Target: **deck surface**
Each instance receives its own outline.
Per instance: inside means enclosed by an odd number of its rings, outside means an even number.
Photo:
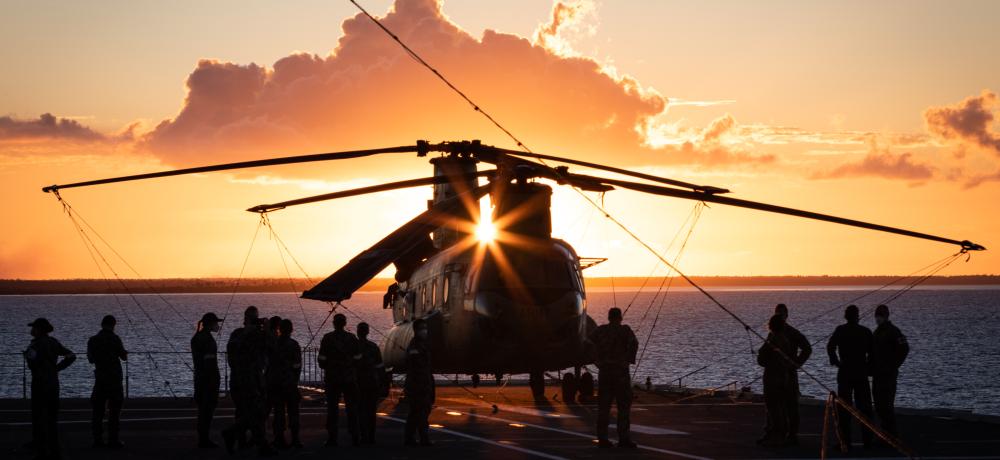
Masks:
[[[277,458],[460,458],[464,459],[577,458],[816,458],[819,454],[822,406],[802,404],[801,445],[774,450],[755,446],[754,440],[760,435],[764,412],[761,403],[718,397],[702,397],[676,403],[677,396],[638,392],[632,418],[634,438],[640,449],[597,449],[594,443],[595,405],[564,404],[557,399],[557,387],[547,387],[548,402],[534,402],[525,386],[506,387],[500,394],[494,386],[477,388],[445,386],[438,389],[437,405],[431,415],[433,447],[409,448],[402,446],[402,432],[407,406],[392,399],[384,401],[380,409],[376,446],[350,447],[346,434],[341,434],[341,447],[323,448],[325,412],[320,394],[308,394],[302,408],[303,449],[281,451]],[[230,458],[223,449],[207,450],[194,448],[194,409],[190,399],[129,399],[122,416],[122,440],[128,445],[122,450],[95,449],[90,446],[89,405],[85,399],[63,400],[60,421],[60,439],[65,459],[149,459]],[[1000,458],[1000,425],[981,421],[966,421],[934,415],[899,415],[899,424],[903,439],[921,458]],[[34,453],[21,445],[30,439],[30,417],[27,400],[1,400],[0,411],[0,459],[26,459]],[[831,451],[830,458],[898,457],[891,448],[866,450],[857,445],[847,454]],[[217,442],[222,443],[217,431],[231,423],[232,407],[228,400],[223,399],[212,430]],[[231,458],[256,458],[254,449],[245,449]]]

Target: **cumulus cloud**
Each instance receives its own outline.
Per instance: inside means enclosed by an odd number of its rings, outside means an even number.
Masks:
[[[573,37],[581,35],[595,35],[597,19],[596,12],[596,5],[593,1],[585,0],[576,0],[574,1],[558,1],[554,3],[550,21],[539,26],[534,35],[535,43],[561,56],[580,56],[572,47]]]
[[[880,148],[873,136],[870,140],[870,150],[861,161],[847,163],[828,171],[814,173],[813,178],[820,179],[825,179],[866,176],[905,180],[910,181],[914,185],[919,185],[934,176],[935,170],[929,165],[915,161],[912,153],[893,154],[886,148]]]
[[[412,143],[416,139],[443,140],[477,138],[503,146],[511,143],[406,54],[366,17],[358,15],[342,22],[343,34],[331,55],[294,54],[278,60],[271,68],[206,60],[200,61],[187,80],[188,94],[178,115],[159,124],[140,145],[168,163],[184,165],[252,158],[270,154]],[[630,78],[614,76],[593,59],[576,56],[564,56],[550,49],[554,40],[590,3],[556,4],[551,22],[535,35],[536,42],[517,36],[488,30],[477,39],[443,17],[438,0],[398,0],[382,20],[385,25],[535,150],[600,161],[612,157],[620,164],[735,163],[760,160],[751,154],[733,154],[721,143],[698,139],[653,149],[647,142],[648,128],[665,111],[667,99]]]
[[[36,119],[16,119],[10,116],[0,117],[0,142],[40,142],[58,140],[92,142],[108,140],[106,136],[72,119],[58,117],[45,112]]]
[[[993,108],[997,101],[997,94],[985,89],[979,96],[972,96],[955,105],[929,108],[924,112],[925,119],[928,131],[940,138],[947,141],[956,141],[961,143],[974,145],[993,152],[1000,155],[1000,132],[995,131],[992,126],[994,121]]]

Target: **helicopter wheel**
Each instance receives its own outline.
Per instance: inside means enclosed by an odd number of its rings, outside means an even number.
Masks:
[[[532,395],[537,399],[543,398],[545,389],[544,374],[542,371],[534,371],[529,374],[529,385],[531,389]]]

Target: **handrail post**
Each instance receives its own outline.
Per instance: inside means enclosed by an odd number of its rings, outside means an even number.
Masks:
[[[124,384],[125,394],[125,399],[129,399],[129,363],[127,359],[125,361],[125,380]]]
[[[27,386],[27,358],[22,356],[22,387],[23,399],[28,399]]]

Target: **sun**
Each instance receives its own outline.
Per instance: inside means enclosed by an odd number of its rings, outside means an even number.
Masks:
[[[488,219],[483,219],[477,224],[475,232],[476,238],[482,243],[488,243],[494,241],[497,235],[497,230],[493,222]]]

